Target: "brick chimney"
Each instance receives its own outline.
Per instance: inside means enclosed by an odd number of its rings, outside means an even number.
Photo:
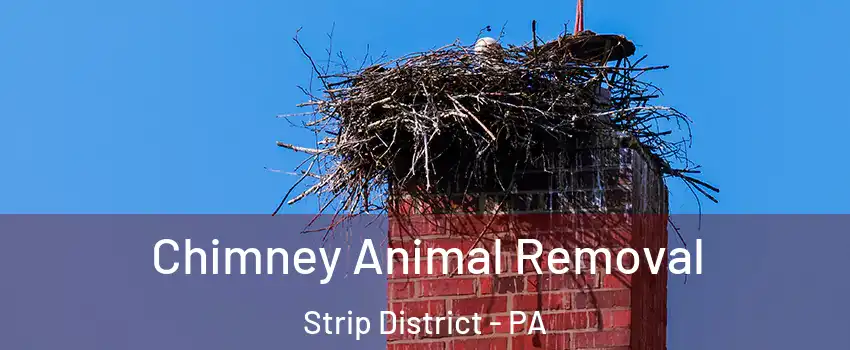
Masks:
[[[530,164],[511,188],[508,194],[484,191],[443,196],[451,208],[472,208],[470,213],[458,214],[444,208],[436,210],[421,202],[405,201],[405,192],[396,192],[393,198],[404,204],[405,209],[390,217],[390,246],[412,248],[415,237],[421,239],[422,247],[460,248],[464,253],[477,246],[494,253],[494,238],[501,238],[503,273],[496,275],[472,275],[467,272],[447,276],[440,273],[426,274],[423,260],[414,263],[423,265],[422,275],[391,273],[388,282],[389,309],[409,316],[436,315],[471,315],[476,312],[483,317],[482,335],[464,336],[444,334],[430,336],[388,335],[388,350],[415,350],[482,349],[505,350],[543,349],[646,350],[666,349],[666,306],[667,284],[666,258],[658,275],[649,273],[644,259],[634,274],[607,273],[601,264],[595,273],[583,270],[579,273],[554,274],[549,272],[545,260],[540,263],[544,274],[538,274],[526,261],[527,270],[520,274],[516,267],[516,238],[528,237],[540,240],[546,248],[610,248],[614,253],[624,247],[656,250],[667,247],[667,192],[656,164],[615,137],[588,139],[574,141],[578,146],[558,154],[559,164]],[[511,311],[525,311],[530,315],[539,311],[547,334],[528,334],[525,329],[515,328],[511,334],[509,319]],[[457,259],[450,259],[450,266],[456,267]],[[491,326],[493,320],[501,325]]]

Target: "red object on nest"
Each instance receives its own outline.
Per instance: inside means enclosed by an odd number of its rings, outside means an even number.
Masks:
[[[576,17],[575,25],[574,34],[577,34],[583,31],[584,31],[584,13],[583,15],[584,1],[582,0],[578,0],[577,4]]]

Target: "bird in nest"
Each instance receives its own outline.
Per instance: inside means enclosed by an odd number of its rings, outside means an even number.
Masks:
[[[504,50],[500,43],[496,39],[489,37],[482,37],[476,41],[473,50],[479,62],[482,66],[492,66],[495,64],[504,63]]]

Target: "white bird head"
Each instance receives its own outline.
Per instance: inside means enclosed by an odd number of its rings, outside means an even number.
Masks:
[[[497,41],[496,39],[489,37],[484,37],[477,40],[474,46],[474,52],[477,54],[481,54],[487,51],[494,49],[501,49],[501,45]]]

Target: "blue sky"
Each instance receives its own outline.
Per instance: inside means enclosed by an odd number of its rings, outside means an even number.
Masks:
[[[274,115],[292,112],[303,97],[295,87],[309,82],[310,70],[290,39],[300,26],[307,48],[319,56],[327,46],[326,34],[336,24],[334,47],[353,57],[385,51],[390,56],[431,48],[459,39],[470,44],[483,26],[507,27],[507,42],[518,43],[529,38],[531,20],[538,20],[542,37],[554,37],[574,15],[575,1],[324,1],[302,2],[272,1],[30,1],[0,2],[0,213],[270,213],[294,178],[266,171],[264,167],[290,170],[300,160],[273,145],[277,139],[309,140],[306,136]],[[649,54],[648,64],[670,64],[672,69],[649,76],[666,91],[664,101],[694,118],[695,141],[690,155],[705,168],[705,179],[721,188],[720,204],[705,204],[705,213],[850,213],[850,188],[841,181],[848,169],[843,144],[850,120],[840,106],[847,70],[830,68],[832,59],[846,54],[846,1],[637,1],[587,0],[587,28],[595,31],[626,34],[639,45],[638,54]],[[673,183],[670,208],[677,213],[695,213],[698,207],[683,186]],[[311,212],[316,207],[307,203],[286,212]]]

